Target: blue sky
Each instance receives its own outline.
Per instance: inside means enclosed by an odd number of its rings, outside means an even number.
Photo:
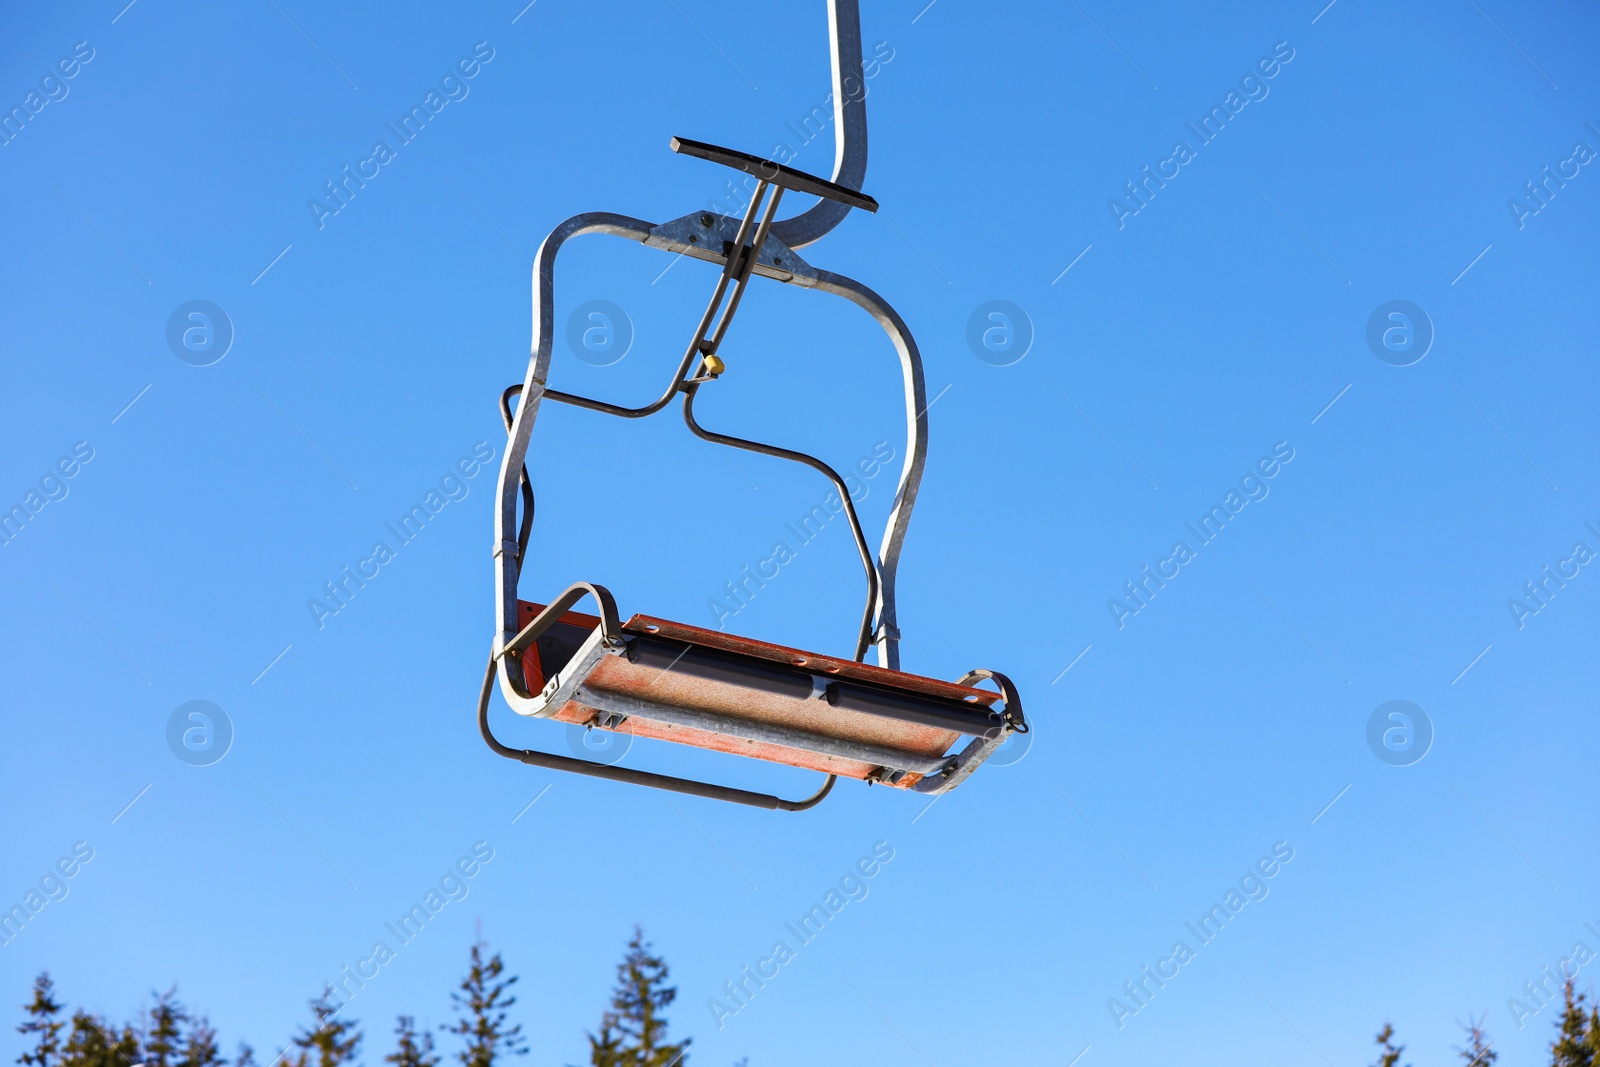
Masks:
[[[1519,1020],[1507,1001],[1582,942],[1600,952],[1600,868],[1592,842],[1600,573],[1574,546],[1600,551],[1594,420],[1600,109],[1594,13],[1575,3],[1239,4],[1220,9],[865,0],[862,38],[884,58],[868,95],[874,217],[856,212],[805,256],[883,293],[919,338],[934,402],[928,469],[899,575],[907,668],[948,678],[982,665],[1015,677],[1036,732],[1023,759],[985,770],[939,803],[848,782],[812,814],[783,816],[536,771],[491,756],[471,712],[491,631],[493,467],[450,478],[504,443],[495,397],[527,369],[530,257],[557,222],[594,209],[665,222],[717,198],[725,175],[666,149],[674,133],[764,154],[783,140],[804,170],[830,171],[831,139],[801,144],[786,125],[822,103],[829,89],[823,3],[671,2],[309,6],[294,0],[210,4],[112,0],[8,11],[0,39],[0,104],[37,108],[0,149],[9,254],[1,258],[0,502],[32,516],[0,551],[6,825],[0,897],[15,903],[81,841],[93,854],[0,953],[11,1001],[46,967],[70,1003],[121,1018],[173,982],[225,1035],[275,1053],[317,993],[476,846],[493,856],[351,1002],[376,1062],[400,1011],[439,1024],[477,922],[516,974],[537,1067],[578,1062],[635,921],[668,957],[681,994],[671,1020],[703,1064],[1079,1062],[1360,1063],[1387,1018],[1420,1062],[1444,1062],[1467,1013],[1483,1013],[1507,1063],[1538,1062],[1553,1012]],[[827,491],[812,473],[697,442],[673,415],[627,424],[549,405],[533,439],[539,514],[522,591],[535,599],[588,578],[635,611],[705,623],[708,600]],[[699,407],[706,423],[852,462],[905,435],[894,353],[866,315],[820,295],[758,281],[728,337],[728,373]],[[625,359],[595,368],[557,342],[553,384],[626,399],[651,397],[694,327],[715,270],[626,242],[591,236],[560,263],[557,323],[590,299],[623,307],[635,337]],[[860,567],[841,529],[817,539],[736,618],[739,632],[825,653],[850,653]],[[719,1030],[707,1003],[876,846],[893,854],[852,901]],[[319,623],[306,604],[433,489],[448,503],[345,607]],[[808,775],[639,744],[627,763],[797,794]],[[174,758],[168,720],[195,699],[220,707],[234,734],[225,758],[200,768]],[[1034,338],[1021,361],[998,367],[968,346],[969,318],[994,299],[1022,308]],[[1398,767],[1368,747],[1368,719],[1395,699],[1420,707],[1434,736],[1421,759]],[[178,359],[166,336],[173,314],[197,299],[222,308],[234,335],[223,358]],[[1392,300],[1419,308],[1434,336],[1420,360],[1368,345],[1368,321]],[[1209,944],[1187,930],[1275,848],[1289,854]],[[307,206],[382,138],[394,153],[335,215]],[[1122,991],[1179,942],[1193,953],[1142,1005]],[[1135,614],[1107,605],[1148,567],[1178,569]],[[386,130],[432,89],[449,100],[408,145]],[[1239,489],[1238,513],[1205,545],[1186,528]],[[525,743],[565,751],[560,728],[504,722]],[[893,487],[870,483],[863,517],[881,527]],[[1569,575],[1543,603],[1523,590],[1548,567]],[[1170,177],[1142,202],[1124,192],[1147,168]],[[1207,144],[1190,127],[1216,106],[1229,118]]]

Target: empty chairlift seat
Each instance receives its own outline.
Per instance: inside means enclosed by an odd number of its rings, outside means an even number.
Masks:
[[[540,704],[530,713],[562,722],[684,744],[922,792],[942,792],[970,771],[1021,722],[1017,711],[1008,720],[1002,692],[923,677],[643,615],[628,619],[608,642],[603,618],[570,611],[546,618],[536,637],[520,654],[525,689],[539,694]],[[518,612],[525,632],[546,607],[521,601]],[[958,742],[970,737],[967,759]]]
[[[865,284],[807,263],[797,250],[818,241],[854,210],[877,211],[877,202],[859,190],[865,173],[865,94],[834,93],[835,127],[841,140],[832,181],[732,149],[674,137],[669,146],[677,153],[744,172],[756,179],[742,219],[702,210],[658,225],[611,212],[586,212],[560,223],[540,247],[534,266],[534,343],[526,377],[500,396],[509,439],[499,475],[495,538],[497,633],[478,701],[478,729],[493,752],[523,763],[778,810],[804,811],[822,800],[839,776],[932,795],[961,785],[1008,737],[1029,730],[1015,687],[1000,673],[976,669],[953,681],[901,672],[893,581],[926,459],[928,401],[918,346],[898,313]],[[828,479],[843,505],[868,587],[853,658],[824,655],[641,614],[622,622],[610,591],[581,581],[544,605],[519,599],[518,587],[530,543],[535,498],[527,464],[533,427],[544,400],[631,420],[654,415],[681,397],[685,426],[702,440],[808,466]],[[713,386],[737,360],[771,358],[769,346],[754,344],[725,359],[728,329],[753,276],[848,300],[867,312],[887,334],[901,365],[908,433],[900,475],[879,550],[872,554],[844,479],[827,463],[803,452],[716,432],[700,424],[693,407],[699,390]],[[721,267],[712,295],[666,389],[653,402],[631,406],[557,390],[548,385],[556,330],[555,261],[566,240],[597,232]],[[497,678],[502,696],[518,715],[670,742],[821,772],[828,777],[816,794],[797,800],[506,744],[490,728],[489,707]],[[835,85],[849,85],[862,68],[857,0],[830,0]],[[784,191],[820,198],[791,219],[775,218]],[[603,441],[566,438],[570,450],[605,450]],[[596,604],[594,616],[573,610],[586,597]],[[862,662],[875,649],[878,665]]]

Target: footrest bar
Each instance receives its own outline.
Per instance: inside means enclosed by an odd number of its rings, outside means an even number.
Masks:
[[[495,660],[491,657],[486,671],[478,706],[478,721],[481,735],[493,752],[529,765],[644,786],[771,810],[795,812],[807,810],[819,804],[830,792],[837,776],[829,775],[820,789],[810,797],[793,801],[766,794],[667,775],[612,766],[576,758],[506,746],[495,737],[488,723],[488,711],[495,680]]]

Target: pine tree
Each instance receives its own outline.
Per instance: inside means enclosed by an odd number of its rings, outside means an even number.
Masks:
[[[357,1022],[336,1019],[336,1010],[330,1000],[333,991],[328,987],[321,996],[308,1002],[316,1021],[315,1027],[303,1027],[301,1032],[292,1039],[293,1045],[300,1050],[293,1062],[285,1058],[284,1063],[292,1063],[294,1067],[339,1067],[352,1061],[357,1054],[362,1038]],[[315,1064],[310,1060],[313,1049],[316,1054]]]
[[[124,1027],[120,1035],[114,1035],[103,1020],[80,1010],[74,1013],[72,1024],[60,1063],[62,1067],[130,1067],[141,1062],[141,1049],[138,1036],[131,1027]]]
[[[591,1048],[591,1067],[622,1067],[626,1062],[622,1045],[623,1037],[616,1027],[616,1017],[612,1012],[607,1012],[602,1018],[599,1035],[587,1035]]]
[[[1568,978],[1564,985],[1564,1007],[1562,1015],[1558,1022],[1558,1038],[1551,1046],[1552,1067],[1594,1067],[1596,1052],[1589,1035],[1589,1018],[1584,1009],[1586,999],[1584,994],[1576,992],[1573,979]]]
[[[677,1067],[687,1062],[688,1039],[675,1045],[667,1041],[667,1021],[661,1013],[676,997],[676,988],[666,985],[670,970],[664,960],[651,954],[651,947],[637,925],[626,955],[618,968],[611,1009],[603,1015],[599,1035],[590,1035],[592,1067]]]
[[[80,1009],[73,1014],[71,1028],[62,1051],[60,1067],[109,1067],[112,1062],[112,1041],[99,1020]]]
[[[157,1000],[148,1013],[146,1030],[143,1041],[145,1062],[150,1067],[172,1067],[175,1055],[179,1052],[179,1041],[182,1025],[188,1021],[188,1016],[181,1004],[176,999],[176,991],[174,986],[165,993],[155,994]]]
[[[414,1028],[414,1018],[409,1016],[398,1016],[396,1029],[397,1039],[397,1050],[385,1057],[385,1061],[399,1067],[436,1067],[439,1061],[437,1056],[433,1055],[433,1039],[429,1033],[423,1032],[419,1035]]]
[[[193,1025],[187,1030],[184,1036],[181,1056],[178,1061],[178,1067],[227,1067],[227,1061],[220,1054],[216,1040],[217,1034],[209,1025],[208,1019],[202,1017],[192,1020]]]
[[[54,987],[47,973],[42,973],[35,979],[32,1001],[23,1007],[29,1018],[17,1027],[23,1035],[38,1034],[34,1049],[24,1051],[17,1061],[25,1067],[57,1067],[60,1054],[59,1034],[64,1025],[58,1018],[63,1006],[52,998]]]
[[[480,940],[471,946],[468,975],[459,984],[460,993],[452,993],[452,1000],[462,1013],[457,1023],[444,1029],[464,1037],[465,1047],[457,1054],[464,1067],[492,1067],[501,1053],[524,1054],[527,1048],[522,1042],[520,1025],[506,1026],[506,1009],[516,1003],[515,997],[507,995],[507,990],[518,980],[515,976],[499,981],[505,967],[498,952],[485,962],[483,952],[488,946]]]
[[[1491,1046],[1491,1040],[1482,1027],[1486,1018],[1475,1020],[1469,1015],[1467,1023],[1460,1024],[1467,1035],[1468,1045],[1457,1050],[1464,1067],[1492,1067],[1499,1054]]]
[[[1382,1053],[1375,1067],[1398,1067],[1399,1061],[1404,1051],[1405,1045],[1397,1046],[1392,1043],[1394,1032],[1393,1024],[1387,1023],[1377,1035],[1375,1041],[1382,1049]]]

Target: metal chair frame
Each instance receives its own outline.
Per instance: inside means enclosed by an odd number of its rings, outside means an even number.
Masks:
[[[518,585],[533,518],[533,496],[526,469],[528,448],[541,405],[546,399],[620,417],[641,419],[662,410],[682,393],[684,422],[704,440],[806,464],[828,478],[843,502],[869,585],[854,655],[859,662],[874,645],[879,666],[900,670],[899,637],[895,605],[895,575],[921,480],[927,451],[927,403],[921,355],[906,323],[884,299],[859,281],[810,265],[795,251],[819,240],[839,224],[854,206],[875,212],[877,203],[860,192],[867,159],[865,92],[860,82],[862,63],[857,0],[829,0],[837,152],[831,181],[732,150],[674,137],[672,150],[746,171],[759,179],[742,220],[702,210],[659,225],[611,212],[585,212],[560,223],[542,243],[533,266],[533,341],[526,378],[506,390],[500,401],[509,436],[498,479],[494,557],[498,630],[479,700],[479,729],[493,751],[525,763],[778,810],[801,811],[820,803],[835,782],[832,774],[816,794],[800,801],[564,756],[508,747],[495,738],[488,725],[488,705],[496,674],[506,703],[522,716],[546,717],[572,690],[562,691],[559,677],[537,694],[526,690],[518,656],[580,599],[593,597],[602,622],[575,658],[587,661],[564,675],[581,674],[599,656],[620,654],[627,643],[610,593],[601,586],[581,582],[566,590],[525,627],[518,627]],[[906,408],[907,438],[902,468],[877,557],[873,558],[844,480],[830,465],[805,453],[719,433],[701,426],[692,410],[697,391],[722,373],[718,351],[752,275],[843,297],[865,310],[886,332],[900,359]],[[554,338],[555,265],[560,252],[570,238],[603,233],[721,265],[723,270],[698,327],[663,394],[648,405],[629,407],[564,392],[548,385]],[[1004,726],[995,737],[975,739],[945,770],[912,788],[940,794],[960,783],[1012,733],[1028,729],[1014,687],[1002,674],[975,670],[960,685],[991,678],[1005,694]],[[778,220],[775,215],[785,190],[818,194],[818,203],[794,217]]]

